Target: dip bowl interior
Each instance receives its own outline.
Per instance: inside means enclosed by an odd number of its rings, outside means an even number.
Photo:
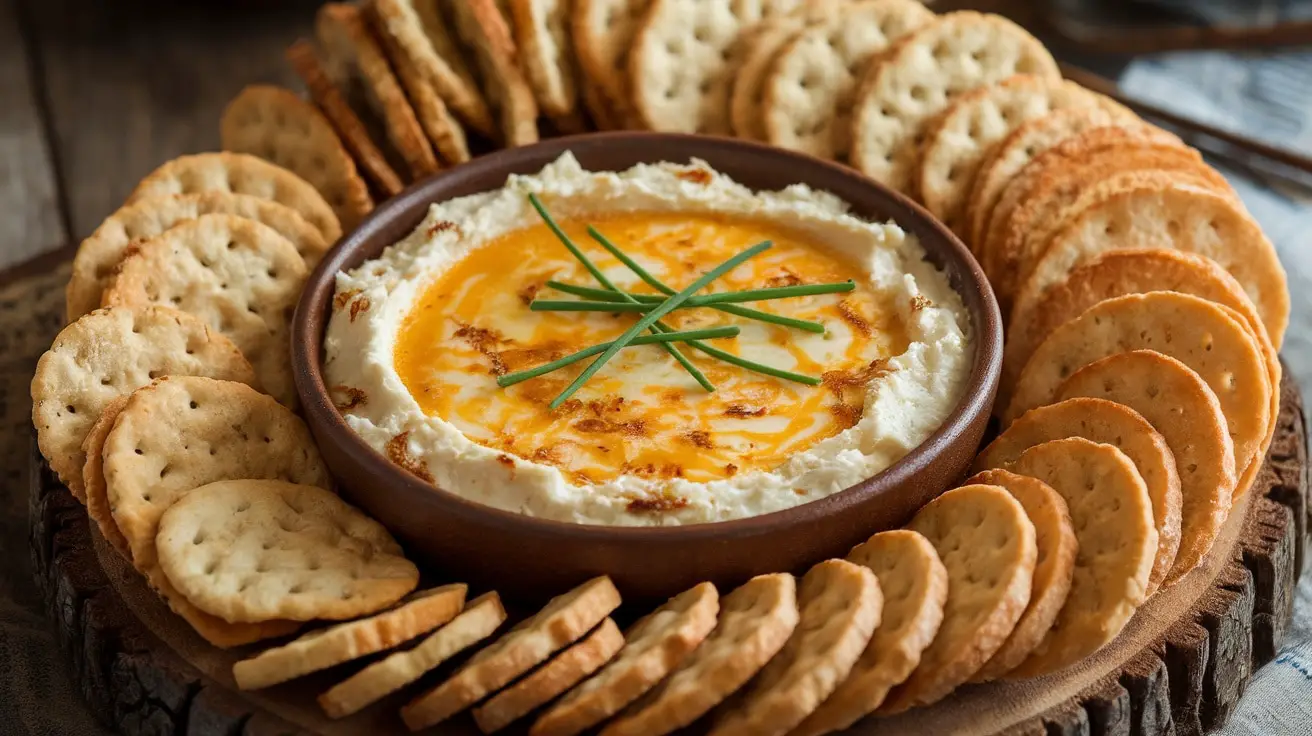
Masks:
[[[736,140],[651,133],[619,132],[557,139],[492,154],[425,179],[382,205],[328,254],[309,277],[295,316],[292,349],[296,385],[309,425],[344,496],[384,523],[416,558],[430,565],[437,575],[500,591],[504,596],[537,601],[594,576],[607,573],[631,600],[669,597],[707,579],[726,589],[758,573],[803,570],[814,562],[844,554],[873,533],[904,524],[917,509],[961,478],[976,452],[988,420],[1000,372],[1002,332],[997,303],[982,271],[959,240],[916,204],[852,170],[803,155]],[[962,398],[944,423],[925,442],[885,470],[839,493],[786,510],[728,522],[662,527],[591,526],[543,520],[485,506],[429,484],[394,465],[350,430],[332,403],[321,372],[322,347],[337,273],[379,256],[385,248],[408,235],[422,221],[431,203],[502,187],[510,174],[533,174],[568,150],[589,170],[623,170],[639,163],[705,161],[714,169],[755,190],[777,190],[799,182],[840,197],[863,219],[894,222],[917,238],[931,261],[942,270],[963,301],[970,324],[971,366]]]

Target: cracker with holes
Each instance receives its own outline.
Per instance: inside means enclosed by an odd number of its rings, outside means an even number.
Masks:
[[[1129,190],[1148,191],[1183,183],[1230,198],[1233,194],[1223,177],[1205,164],[1195,151],[1170,146],[1135,149],[1115,148],[1066,164],[1046,173],[1026,200],[1011,211],[1001,231],[1001,240],[993,242],[988,256],[1000,266],[996,271],[1007,307],[1055,234],[1086,210]]]
[[[1079,437],[1116,446],[1130,458],[1148,490],[1158,544],[1147,590],[1147,596],[1156,591],[1172,567],[1180,544],[1182,498],[1175,457],[1164,437],[1141,415],[1120,403],[1096,398],[1078,398],[1036,408],[1021,416],[979,454],[974,464],[976,470],[1008,467],[1029,447],[1056,439]]]
[[[741,49],[740,62],[734,74],[730,92],[730,120],[733,133],[736,137],[763,142],[766,138],[766,132],[761,118],[765,79],[775,55],[806,27],[823,21],[823,13],[810,18],[803,17],[804,10],[798,13],[781,16],[764,21],[743,31],[737,43]],[[832,6],[840,5],[843,0],[833,0]],[[820,3],[814,3],[807,7],[818,7]]]
[[[584,638],[560,653],[530,675],[494,696],[486,702],[473,710],[473,717],[482,732],[489,734],[499,730],[562,694],[606,664],[625,644],[624,636],[612,619],[606,618],[598,627]]]
[[[106,404],[100,416],[92,426],[82,445],[86,460],[83,470],[84,499],[89,519],[95,524],[104,539],[127,561],[131,562],[131,550],[126,538],[113,519],[108,500],[103,469],[103,449],[105,441],[119,414],[127,404],[128,396],[124,395],[116,398]]]
[[[811,154],[822,158],[846,160],[849,147],[851,96],[858,79],[872,57],[885,50],[898,39],[930,22],[935,15],[915,0],[876,0],[850,4],[827,13],[827,21],[804,31],[791,40],[771,62],[763,87],[761,114],[767,141],[774,145]]]
[[[437,629],[457,618],[464,605],[466,585],[453,584],[414,592],[389,609],[361,619],[335,625],[306,634],[286,644],[266,650],[255,656],[235,663],[232,672],[237,686],[243,690],[261,689],[392,648]],[[223,485],[231,489],[244,481],[213,483],[207,489]],[[252,505],[244,514],[254,510],[258,494],[245,494],[250,496]],[[240,502],[230,510],[240,509]]]
[[[1056,398],[1093,397],[1118,402],[1140,413],[1163,437],[1174,455],[1181,485],[1181,541],[1172,567],[1163,585],[1171,585],[1198,565],[1211,547],[1229,513],[1236,476],[1234,450],[1219,400],[1201,377],[1182,362],[1153,351],[1141,350],[1116,354],[1086,365],[1061,383]]]
[[[999,469],[979,472],[965,482],[993,485],[1006,489],[1020,502],[1035,528],[1037,555],[1030,600],[1023,614],[1004,644],[972,678],[971,682],[985,682],[1001,677],[1021,663],[1038,645],[1051,628],[1069,593],[1077,551],[1077,540],[1067,504],[1062,496],[1041,480]]]
[[[316,108],[287,89],[268,85],[248,85],[228,104],[220,121],[220,137],[224,150],[252,154],[286,168],[312,184],[326,199],[345,228],[352,229],[374,206],[372,198],[352,159],[326,117]]]
[[[537,119],[539,110],[531,88],[516,61],[518,52],[507,21],[495,0],[453,0],[450,4],[454,19],[454,27],[459,38],[473,51],[482,84],[498,126],[500,142],[507,147],[528,145],[539,141]]]
[[[262,387],[290,407],[296,402],[288,348],[290,321],[308,269],[289,241],[273,230],[257,222],[230,215],[204,215],[194,220],[186,221],[135,247],[135,251],[126,257],[104,298],[106,305],[134,308],[152,304],[168,305],[196,316],[216,331],[230,338],[254,366]]]
[[[790,574],[780,573],[756,576],[723,598],[717,626],[680,668],[601,731],[602,736],[635,736],[653,733],[667,733],[687,726],[742,687],[776,655],[790,637],[799,620],[796,596],[796,581]]]
[[[594,726],[617,713],[648,691],[675,669],[706,637],[715,626],[719,607],[719,596],[713,583],[703,583],[669,600],[659,608],[641,619],[626,632],[626,644],[614,660],[597,674],[574,689],[542,715],[530,729],[531,736],[573,736]]]
[[[653,0],[634,38],[628,61],[628,81],[635,110],[642,126],[655,131],[728,135],[730,131],[729,109],[732,72],[736,67],[735,44],[741,31],[762,19],[762,7],[755,3],[743,3],[732,0]]]
[[[1289,296],[1285,273],[1271,244],[1255,221],[1234,198],[1182,183],[1163,188],[1157,184],[1128,188],[1084,210],[1048,241],[1017,296],[1016,303],[1029,303],[1060,282],[1083,260],[1103,252],[1132,247],[1164,247],[1200,254],[1217,262],[1241,284],[1258,311],[1274,346],[1279,349],[1289,318]]]
[[[1078,550],[1069,593],[1051,629],[1024,661],[1008,673],[1009,678],[1029,678],[1056,671],[1087,657],[1115,638],[1143,601],[1157,546],[1147,490],[1129,458],[1114,447],[1080,438],[1067,438],[1038,445],[1025,451],[1010,468],[1014,472],[1039,479],[1059,493],[1067,503],[1077,538]]]
[[[937,702],[977,673],[1008,638],[1028,605],[1037,554],[1034,527],[1018,500],[1001,487],[985,485],[970,485],[950,490],[921,508],[907,528],[920,533],[933,544],[948,574],[948,593],[939,631],[906,681],[889,693],[879,712],[898,713],[913,707]]]
[[[305,40],[298,40],[286,50],[285,57],[306,88],[312,101],[330,122],[365,177],[386,196],[395,196],[405,187],[402,181],[373,140],[363,122],[345,99],[341,91],[329,77],[312,44]]]
[[[475,78],[455,40],[455,35],[441,9],[441,0],[373,0],[372,7],[379,32],[406,60],[432,88],[464,125],[484,136],[494,137],[496,128],[492,115]]]
[[[1161,291],[1123,296],[1101,302],[1053,331],[1030,357],[1020,375],[1015,393],[1003,418],[1007,425],[1026,411],[1053,400],[1062,381],[1083,366],[1113,354],[1140,349],[1153,350],[1178,359],[1198,374],[1212,389],[1220,403],[1234,447],[1236,467],[1242,471],[1251,462],[1260,462],[1271,419],[1272,391],[1265,359],[1242,320],[1224,307],[1191,295]]]
[[[881,621],[868,644],[848,675],[827,699],[791,733],[797,736],[815,736],[844,729],[880,706],[891,688],[902,683],[918,665],[923,652],[935,637],[941,624],[948,590],[948,574],[932,544],[921,534],[908,530],[893,530],[877,534],[852,550],[846,559],[871,569],[878,578],[883,597]]]
[[[928,131],[921,156],[914,175],[915,191],[928,210],[960,234],[965,233],[964,208],[981,160],[989,149],[1024,122],[1061,109],[1105,109],[1126,116],[1133,116],[1128,110],[1107,98],[1087,90],[1074,83],[1033,75],[1016,75],[996,84],[967,93],[956,99]]]
[[[118,307],[90,312],[62,330],[37,364],[31,386],[32,412],[39,448],[53,470],[79,499],[83,499],[83,471],[87,458],[82,446],[89,432],[110,402],[163,375],[198,375],[252,384],[256,382],[254,370],[232,341],[206,326],[202,319],[167,308],[147,305],[138,308]]]
[[[413,647],[396,652],[368,666],[319,696],[318,701],[322,709],[332,718],[343,718],[359,711],[386,696],[408,685],[460,652],[490,636],[506,620],[506,613],[497,594],[491,591],[471,601],[454,618]]]
[[[255,622],[277,619],[304,621],[316,619],[341,620],[378,612],[414,589],[419,573],[384,527],[324,489],[274,480],[218,481],[198,487],[176,501],[161,516],[156,541],[159,564],[174,587],[201,610],[231,622]]]
[[[358,77],[365,91],[365,99],[378,116],[394,149],[400,154],[413,178],[424,177],[438,170],[438,162],[412,107],[390,66],[379,41],[368,24],[361,8],[347,3],[327,3],[319,8],[315,25],[316,35],[326,55],[330,77],[340,85]]]
[[[254,624],[232,624],[193,607],[170,583],[159,566],[154,543],[161,515],[173,503],[194,488],[214,481],[238,478],[275,478],[327,488],[332,482],[304,423],[283,405],[243,384],[200,377],[163,377],[131,394],[105,441],[102,456],[108,502],[114,521],[128,542],[134,566],[145,575],[153,588],[206,640],[223,648],[293,632],[300,624],[283,620]]]
[[[570,26],[570,33],[579,64],[586,80],[581,86],[586,96],[589,90],[594,90],[594,100],[590,110],[594,117],[609,121],[613,127],[623,129],[635,117],[630,100],[628,77],[628,55],[635,35],[652,0],[576,0]]]
[[[476,654],[448,679],[410,702],[401,711],[402,718],[411,730],[418,730],[438,723],[478,702],[543,662],[555,652],[576,641],[609,615],[620,603],[619,593],[608,577],[598,577],[566,593],[554,598],[540,611]]]
[[[966,11],[946,14],[900,41],[865,71],[855,94],[852,113],[851,163],[865,174],[900,191],[909,191],[914,166],[929,122],[961,94],[1017,74],[1030,74],[1056,80],[1060,77],[1055,61],[1038,40],[1003,17]]]
[[[1137,119],[1133,114],[1113,108],[1096,107],[1092,108],[1067,108],[1055,111],[1022,124],[986,152],[979,165],[965,205],[965,218],[968,223],[966,239],[973,251],[983,237],[1003,189],[1036,157],[1064,141],[1092,128],[1103,127],[1120,122],[1130,124]]]
[[[252,155],[228,152],[217,152],[183,156],[167,162],[145,177],[134,190],[127,204],[135,204],[145,199],[171,195],[219,192],[248,195],[282,204],[297,212],[318,229],[328,245],[334,244],[342,234],[341,225],[329,204],[311,184],[288,170]]]
[[[720,736],[735,734],[781,735],[788,733],[823,702],[847,676],[867,645],[881,618],[883,599],[877,578],[869,568],[846,560],[835,559],[817,563],[802,579],[798,590],[799,623],[783,649],[769,662],[745,693],[716,722],[711,733]]]
[[[565,0],[511,0],[510,9],[513,19],[515,43],[519,51],[521,65],[537,99],[539,108],[547,115],[555,119],[564,119],[578,114],[578,100],[576,59],[568,29],[569,17],[573,7]]]
[[[448,163],[457,164],[468,161],[471,157],[465,130],[440,95],[431,79],[423,73],[396,34],[388,33],[386,13],[405,14],[405,3],[395,2],[370,2],[365,5],[371,16],[381,47],[385,52],[412,106],[418,121],[438,154]]]
[[[160,196],[140,200],[121,208],[108,218],[79,245],[72,267],[73,271],[66,291],[67,319],[71,322],[100,306],[104,289],[111,283],[114,273],[131,244],[149,239],[182,222],[207,214],[229,214],[257,221],[272,228],[291,241],[308,266],[313,267],[327,250],[329,243],[320,232],[295,210],[270,200],[219,191]]]

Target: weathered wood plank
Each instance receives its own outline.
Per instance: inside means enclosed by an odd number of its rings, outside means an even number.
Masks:
[[[124,200],[140,178],[166,159],[185,153],[212,150],[218,147],[217,125],[223,107],[244,85],[261,81],[294,85],[294,77],[283,62],[282,49],[298,36],[310,33],[315,2],[288,0],[275,3],[173,2],[57,0],[23,0],[33,21],[32,36],[40,59],[73,237],[85,237]]]
[[[55,172],[46,139],[37,95],[32,83],[33,71],[28,62],[17,0],[0,0],[0,212],[5,214],[0,220],[0,270],[15,265],[63,244],[67,237],[59,209]]]

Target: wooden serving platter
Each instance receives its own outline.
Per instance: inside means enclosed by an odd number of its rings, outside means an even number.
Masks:
[[[1272,658],[1291,621],[1294,592],[1304,558],[1309,518],[1307,448],[1302,397],[1286,371],[1279,424],[1266,464],[1250,492],[1237,503],[1214,549],[1201,567],[1144,606],[1116,641],[1076,667],[1037,680],[963,687],[945,701],[892,719],[860,722],[853,733],[1197,735],[1226,721],[1254,671]],[[345,721],[330,721],[319,711],[314,696],[346,676],[348,666],[259,692],[238,692],[230,676],[231,664],[250,650],[224,652],[207,645],[168,611],[89,526],[84,509],[45,467],[34,447],[30,505],[30,538],[33,567],[74,679],[85,701],[102,723],[125,733],[270,736],[405,733],[396,709],[419,689],[414,687]],[[466,715],[427,732],[453,735],[478,733]],[[424,682],[440,679],[449,670],[441,669]]]

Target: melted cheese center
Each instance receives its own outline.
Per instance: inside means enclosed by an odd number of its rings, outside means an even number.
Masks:
[[[773,247],[723,276],[701,293],[853,279],[858,287],[852,292],[743,304],[760,310],[824,323],[827,333],[822,335],[747,319],[709,308],[678,309],[663,320],[677,330],[739,325],[739,337],[708,341],[720,350],[776,367],[825,379],[815,387],[755,373],[717,360],[681,343],[678,347],[718,389],[707,393],[658,345],[633,346],[620,352],[569,401],[553,413],[547,406],[594,358],[505,389],[495,384],[496,375],[530,368],[619,336],[642,315],[631,313],[529,311],[532,298],[573,299],[544,286],[548,278],[598,288],[591,277],[543,224],[515,231],[483,245],[443,274],[425,292],[400,327],[394,357],[399,376],[425,412],[450,422],[473,441],[503,451],[511,468],[514,456],[559,467],[572,482],[585,486],[623,475],[707,482],[752,470],[772,470],[798,452],[855,424],[861,415],[866,384],[879,373],[882,360],[905,351],[908,340],[895,308],[870,287],[868,275],[853,263],[815,242],[813,236],[768,222],[744,218],[657,213],[626,213],[562,222],[563,229],[615,284],[634,293],[655,293],[585,234],[589,222],[669,287],[679,290],[719,263],[763,240],[773,240]]]

